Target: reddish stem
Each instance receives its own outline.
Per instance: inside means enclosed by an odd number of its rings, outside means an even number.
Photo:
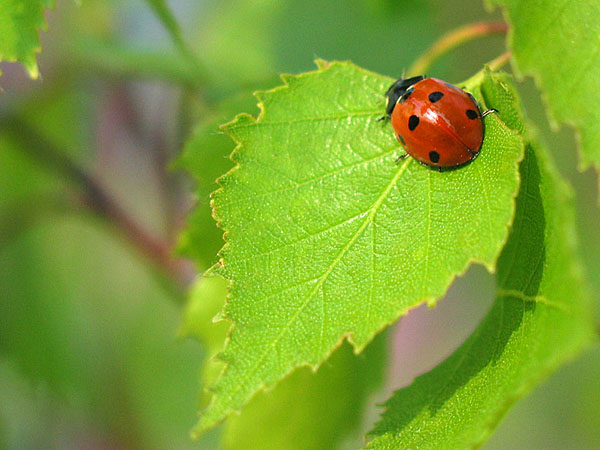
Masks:
[[[425,74],[427,70],[435,60],[436,60],[442,55],[464,43],[480,37],[498,33],[506,34],[508,30],[508,25],[501,22],[487,23],[489,22],[480,22],[478,23],[470,24],[452,31],[448,33],[441,38],[414,63],[408,71],[408,76],[413,76]]]
[[[22,148],[46,166],[58,173],[77,187],[83,203],[96,213],[104,218],[118,230],[134,248],[163,272],[180,288],[185,288],[196,274],[190,261],[172,257],[172,245],[149,232],[142,225],[132,218],[93,176],[78,166],[59,149],[36,130],[20,119],[15,117],[3,118],[0,124],[0,128],[10,133],[23,143]]]

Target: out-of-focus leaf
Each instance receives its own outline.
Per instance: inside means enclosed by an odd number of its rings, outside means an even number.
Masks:
[[[508,38],[508,43],[513,53],[515,67],[519,73],[534,77],[549,108],[552,121],[570,124],[576,128],[581,149],[581,166],[583,170],[592,165],[600,169],[600,109],[596,108],[600,101],[600,73],[597,69],[600,62],[600,3],[596,1],[574,2],[567,0],[536,0],[524,2],[517,0],[487,0],[487,4],[502,6],[511,28]]]
[[[380,333],[360,355],[356,355],[349,344],[345,343],[333,353],[329,360],[314,373],[308,368],[301,368],[284,380],[271,391],[260,393],[253,398],[241,414],[232,416],[226,422],[224,440],[226,449],[269,450],[285,449],[294,450],[314,450],[339,448],[341,443],[352,438],[361,443],[361,426],[370,396],[382,383],[385,370],[387,333]]]
[[[58,149],[65,152],[65,156],[84,167],[88,166],[93,155],[93,133],[94,117],[93,99],[94,93],[69,73],[65,73],[51,82],[44,82],[44,89],[40,91],[15,107],[17,116],[46,139]],[[45,152],[45,148],[30,149],[31,152]]]
[[[227,282],[218,276],[211,278],[204,278],[198,281],[192,286],[184,312],[182,322],[178,334],[183,337],[193,337],[203,344],[206,354],[202,368],[201,382],[204,387],[215,381],[223,366],[214,360],[222,347],[229,327],[226,323],[213,321],[215,317],[222,308],[227,292]],[[211,398],[203,389],[200,396],[200,405],[205,406]]]
[[[0,61],[19,62],[23,63],[32,78],[37,78],[39,74],[35,54],[41,51],[39,39],[39,32],[45,28],[44,8],[51,8],[55,7],[55,0],[3,0],[0,9]]]
[[[217,260],[217,253],[223,244],[222,231],[218,229],[212,217],[212,211],[210,205],[210,193],[214,190],[218,176],[232,167],[231,161],[226,158],[232,151],[231,140],[219,130],[215,123],[204,125],[196,130],[186,144],[182,156],[176,165],[185,167],[193,174],[197,184],[196,193],[196,205],[187,220],[187,225],[184,231],[179,235],[178,250],[196,262],[204,270]]]
[[[349,345],[345,344],[333,354],[329,361],[315,373],[306,368],[297,371],[271,391],[261,393],[254,398],[240,416],[230,417],[225,425],[224,434],[224,447],[232,449],[313,449],[333,448],[343,440],[356,435],[364,415],[367,397],[382,381],[386,358],[386,333],[376,338],[361,355],[355,356]],[[229,327],[226,322],[213,323],[213,318],[221,310],[227,291],[227,282],[218,276],[202,280],[193,287],[180,331],[181,335],[197,337],[207,347],[207,359],[203,368],[203,385],[211,384],[223,368],[219,361],[212,361],[221,349]],[[208,395],[202,398],[203,405],[209,399]]]
[[[52,439],[92,434],[122,448],[199,448],[187,436],[194,410],[197,387],[193,380],[197,361],[202,355],[196,345],[178,342],[174,333],[180,314],[177,304],[167,296],[136,256],[96,221],[78,216],[67,216],[57,220],[45,220],[0,249],[0,283],[3,300],[0,304],[0,353],[18,369],[18,373],[34,385],[44,386],[57,397],[46,406],[39,397],[34,399],[36,408],[47,407],[41,415],[47,422],[29,423],[29,434],[43,439],[32,448],[67,448],[68,441],[52,447]],[[200,448],[213,449],[215,443],[206,443]],[[52,434],[58,421],[62,424],[56,435]]]
[[[64,152],[64,156],[76,161],[84,167],[89,160],[87,151],[89,147],[85,132],[88,131],[90,112],[87,92],[81,88],[68,77],[56,83],[47,84],[45,89],[24,102],[14,105],[15,112],[0,119],[0,244],[3,244],[19,233],[25,231],[40,218],[48,214],[62,214],[72,209],[74,196],[65,195],[65,190],[69,190],[71,180],[65,180],[53,165],[48,163],[51,159],[46,143],[53,145],[55,151]],[[30,130],[41,135],[46,142],[40,142],[30,136]],[[73,123],[77,123],[77,127],[73,128]]]
[[[325,59],[350,59],[365,67],[394,76],[400,76],[414,58],[429,45],[435,34],[432,5],[418,0],[404,0],[391,8],[380,1],[350,2],[343,0],[308,0],[301,2],[293,0],[265,0],[258,2],[254,0],[221,1],[199,19],[197,46],[199,56],[212,75],[213,85],[230,90],[232,84],[245,87],[250,83],[262,82],[281,72],[299,72],[310,70],[312,60],[317,57]]]
[[[200,125],[186,142],[180,158],[175,162],[175,167],[184,169],[193,175],[196,182],[196,205],[187,220],[187,225],[179,237],[178,250],[187,257],[193,259],[198,265],[201,270],[205,270],[217,261],[217,253],[223,244],[223,232],[216,226],[210,205],[210,194],[218,187],[216,181],[219,176],[232,168],[233,164],[228,157],[232,152],[234,147],[230,138],[222,131],[218,126],[238,111],[256,111],[256,98],[249,92],[243,92],[228,99],[220,104],[216,113],[208,120]]]
[[[361,69],[349,63],[322,64],[320,70],[294,77],[285,76],[286,86],[258,94],[263,109],[258,119],[243,114],[223,129],[239,144],[233,158],[239,165],[221,180],[222,189],[214,194],[215,213],[228,238],[215,271],[234,282],[224,315],[235,323],[222,357],[227,367],[215,385],[213,401],[201,417],[198,432],[211,427],[241,407],[258,391],[274,384],[296,367],[306,365],[317,367],[347,337],[357,350],[364,348],[376,332],[421,303],[432,303],[444,293],[453,279],[475,261],[493,269],[513,218],[515,197],[519,186],[518,163],[523,155],[522,139],[493,115],[486,119],[486,139],[479,159],[461,170],[438,173],[407,159],[397,166],[393,160],[402,153],[389,124],[377,122],[384,108],[383,95],[391,80]],[[485,105],[480,90],[481,82],[503,83],[487,73],[473,79],[466,88]],[[495,107],[508,116],[512,108],[501,97]]]
[[[587,283],[582,274],[575,244],[575,227],[571,192],[552,165],[542,147],[529,143],[520,170],[522,181],[515,218],[508,242],[498,260],[497,295],[495,304],[482,323],[463,345],[441,364],[406,388],[398,391],[386,404],[386,412],[371,434],[374,438],[367,447],[374,449],[403,448],[473,448],[482,444],[511,406],[560,365],[569,360],[591,342],[594,336],[593,317]],[[501,103],[500,97],[512,96],[518,104],[514,89],[496,89],[488,83],[484,88],[484,98],[495,105]],[[523,133],[527,133],[524,123],[515,115],[506,124]]]
[[[20,233],[24,231],[39,218],[47,214],[65,211],[67,204],[64,196],[65,182],[29,155],[23,144],[19,142],[12,136],[6,135],[0,132],[0,250]]]
[[[98,72],[117,77],[138,77],[144,79],[155,79],[166,80],[188,86],[198,87],[204,80],[192,66],[178,53],[167,53],[150,49],[133,48],[108,40],[95,37],[85,37],[77,36],[67,51],[74,64],[83,69],[92,69]]]

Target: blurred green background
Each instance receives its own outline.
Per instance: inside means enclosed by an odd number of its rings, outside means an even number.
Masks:
[[[499,12],[487,13],[479,2],[452,0],[329,0],[220,0],[181,0],[168,2],[179,22],[185,40],[198,58],[194,61],[179,52],[146,1],[87,0],[78,5],[70,0],[59,0],[56,10],[48,12],[49,32],[42,33],[41,80],[29,80],[19,65],[2,64],[0,115],[0,446],[7,448],[218,448],[219,429],[194,443],[189,438],[200,400],[199,376],[205,349],[197,342],[178,338],[187,282],[215,261],[222,237],[212,222],[207,196],[215,187],[213,180],[231,166],[224,157],[234,147],[216,127],[241,112],[257,113],[251,91],[280,85],[278,74],[314,70],[314,58],[351,60],[367,69],[397,77],[442,34],[470,22],[502,20]],[[516,405],[484,448],[493,449],[529,449],[600,448],[600,349],[596,348],[552,376],[550,380]],[[435,309],[417,308],[394,329],[391,367],[379,400],[444,359],[474,328],[492,302],[494,278],[476,266],[452,287],[446,298]],[[600,304],[600,214],[595,173],[577,173],[577,150],[571,129],[551,134],[544,109],[531,79],[520,84],[528,114],[553,152],[561,172],[576,189],[580,242],[596,300]],[[168,262],[140,250],[139,236],[128,236],[82,201],[81,186],[64,172],[64,161],[70,161],[93,177],[162,250],[177,249],[196,263]],[[452,51],[432,67],[428,74],[457,83],[504,51],[504,37],[494,35]],[[195,182],[181,170],[187,159],[179,157],[189,136],[195,136],[188,146],[206,157]],[[49,147],[60,156],[58,163],[43,156]],[[180,233],[188,220],[194,222],[196,231]]]

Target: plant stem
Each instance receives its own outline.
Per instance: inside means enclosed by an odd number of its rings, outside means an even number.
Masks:
[[[70,49],[66,50],[70,58],[67,65],[72,69],[75,64],[81,71],[90,70],[94,73],[102,73],[117,78],[153,79],[162,80],[176,85],[180,85],[197,91],[202,87],[209,83],[209,77],[207,73],[190,65],[189,61],[177,53],[169,53],[131,48],[119,43],[103,41],[93,38],[80,38],[74,42]]]
[[[165,0],[146,0],[149,6],[166,29],[173,43],[180,53],[189,63],[194,68],[194,72],[205,74],[207,73],[198,57],[190,47],[186,43],[183,38],[179,24],[174,15],[167,5]]]
[[[194,271],[190,262],[182,259],[175,259],[172,255],[172,245],[153,235],[129,215],[125,209],[118,203],[94,177],[76,164],[65,153],[28,124],[18,117],[12,116],[2,118],[0,122],[0,129],[10,134],[24,144],[22,148],[38,161],[48,168],[59,174],[74,185],[78,190],[84,204],[97,214],[105,219],[142,255],[150,261],[173,281],[179,291],[183,291],[193,278]]]
[[[510,61],[511,53],[510,51],[507,51],[488,63],[487,64],[492,71],[497,71]]]
[[[495,23],[479,22],[459,28],[448,33],[441,38],[427,51],[419,58],[415,62],[408,70],[407,77],[425,74],[427,70],[440,56],[464,43],[479,37],[485,36],[496,33],[506,33],[508,29],[508,25],[504,23]]]

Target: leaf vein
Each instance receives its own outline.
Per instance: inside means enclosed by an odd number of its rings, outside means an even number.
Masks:
[[[546,297],[541,295],[531,296],[525,294],[521,291],[517,290],[504,289],[497,290],[497,297],[513,297],[519,299],[524,302],[530,302],[543,304],[547,306],[568,314],[571,316],[572,312],[562,304],[550,300]]]
[[[326,228],[317,231],[294,241],[286,243],[278,247],[272,248],[265,252],[254,254],[247,258],[237,258],[235,262],[242,263],[272,254],[276,252],[298,244],[310,239],[321,235],[333,230],[338,227],[344,225],[353,220],[365,214],[365,212],[363,211],[349,218],[346,218],[338,223],[332,225],[328,225]]]
[[[579,69],[577,74],[571,74],[569,78],[569,83],[563,87],[565,92],[570,92],[574,86],[581,82],[581,79],[585,77],[591,67],[595,65],[597,59],[600,52],[600,46],[597,46],[592,56],[589,57],[585,63],[581,65]],[[591,107],[595,109],[595,105]]]
[[[548,23],[545,25],[543,29],[538,30],[536,38],[531,40],[528,42],[529,46],[527,47],[535,49],[539,48],[538,44],[542,39],[546,39],[548,35],[547,32],[563,15],[564,10],[568,7],[572,0],[566,0],[560,7],[554,9],[555,13]],[[524,1],[523,6],[530,7]]]
[[[326,173],[317,177],[300,182],[296,182],[297,184],[293,186],[266,192],[256,195],[243,197],[243,196],[238,197],[235,201],[229,201],[227,205],[236,205],[239,203],[244,203],[251,200],[254,200],[272,195],[292,191],[298,188],[315,183],[344,172],[348,170],[362,166],[386,157],[399,150],[399,146],[395,145],[393,148],[384,151],[384,153],[379,154],[372,158],[360,161],[341,167],[335,171]],[[253,159],[249,159],[250,161],[254,161]]]
[[[408,159],[397,171],[392,179],[371,207],[371,212],[365,219],[363,223],[346,245],[342,249],[334,259],[325,272],[319,277],[318,281],[312,290],[308,294],[306,299],[288,321],[277,336],[272,341],[268,343],[267,347],[257,360],[247,372],[248,374],[246,379],[251,378],[267,357],[270,352],[290,329],[290,325],[294,322],[309,304],[330,274],[357,240],[372,220],[381,205],[387,197],[398,180],[406,170],[412,159]],[[242,383],[239,383],[231,394],[233,398],[242,388]]]
[[[260,126],[269,126],[286,125],[306,122],[337,121],[356,117],[371,116],[382,116],[382,110],[373,110],[375,111],[351,112],[338,115],[315,117],[307,117],[277,121],[270,121],[262,120],[251,123],[246,123],[241,125],[233,124],[227,127],[228,130],[234,130]]]

